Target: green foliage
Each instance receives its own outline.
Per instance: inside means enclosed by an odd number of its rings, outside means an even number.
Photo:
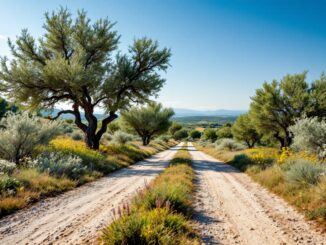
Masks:
[[[12,105],[11,105],[4,99],[0,97],[0,119],[8,112],[14,112],[14,113],[18,111],[18,108],[16,106]]]
[[[233,166],[237,168],[242,171],[246,171],[248,167],[252,165],[253,163],[253,161],[245,154],[239,154],[234,157],[230,163]]]
[[[237,142],[232,139],[225,138],[218,141],[216,147],[219,150],[223,150],[234,151],[243,150],[245,148],[244,145],[241,144]]]
[[[169,129],[169,133],[173,136],[175,133],[176,132],[182,129],[182,125],[179,124],[175,122],[173,122]]]
[[[0,175],[3,174],[11,174],[16,168],[17,167],[15,163],[8,161],[4,159],[0,159]]]
[[[123,131],[119,130],[117,131],[116,131],[112,137],[112,141],[117,144],[123,145],[132,140],[133,136]]]
[[[130,215],[124,215],[119,219],[115,220],[112,224],[105,229],[101,238],[103,244],[112,245],[116,245],[121,244],[125,245],[152,244],[182,244],[182,240],[185,235],[191,231],[190,227],[184,217],[180,215],[171,213],[167,208],[160,208],[145,212],[134,212]]]
[[[92,23],[84,11],[78,11],[75,20],[67,9],[61,8],[56,12],[46,13],[44,26],[45,32],[41,39],[34,38],[25,28],[15,42],[9,40],[12,56],[10,63],[5,57],[0,60],[0,73],[1,87],[7,96],[33,109],[41,108],[51,110],[59,103],[72,103],[72,109],[60,111],[57,115],[72,114],[75,118],[75,123],[87,136],[87,143],[90,148],[98,149],[101,136],[106,132],[108,124],[118,117],[116,111],[129,108],[134,102],[141,103],[147,102],[149,98],[156,95],[161,89],[165,81],[161,76],[161,72],[167,70],[171,54],[170,50],[166,48],[160,48],[157,42],[147,38],[135,39],[134,43],[129,47],[127,55],[117,51],[119,40],[119,34],[113,30],[114,24],[107,19],[100,19]],[[94,114],[94,108],[99,106],[103,108],[109,113],[101,122],[101,126],[98,130],[98,122]],[[85,112],[86,122],[81,120],[81,111]]]
[[[278,83],[275,79],[272,83],[264,83],[263,88],[256,90],[256,94],[252,98],[252,102],[250,108],[250,116],[256,126],[259,133],[266,134],[272,134],[280,143],[283,148],[290,145],[293,140],[288,128],[295,123],[295,119],[300,118],[304,113],[308,113],[310,115],[319,114],[315,116],[323,116],[322,112],[326,110],[325,98],[321,96],[325,94],[326,82],[323,76],[319,82],[316,82],[309,87],[309,85],[306,81],[306,71],[305,73],[291,75],[287,75]]]
[[[113,134],[117,131],[122,129],[121,128],[120,125],[118,121],[114,121],[108,125],[108,132],[112,134]]]
[[[51,153],[44,153],[40,154],[37,158],[30,163],[31,167],[35,167],[42,172],[46,172],[52,176],[61,177],[65,176],[71,179],[77,180],[87,173],[88,170],[87,167],[82,164],[82,160],[80,157],[73,155],[69,155],[57,152],[53,152]]]
[[[232,127],[232,133],[235,138],[241,141],[244,141],[249,148],[251,148],[260,140],[261,136],[257,131],[253,122],[249,114],[244,114],[239,116],[235,122]]]
[[[34,116],[31,116],[26,112],[20,114],[16,114],[10,113],[0,121],[0,124],[4,127],[0,131],[0,153],[1,157],[7,160],[17,163],[24,157],[31,155],[34,148],[39,145],[42,144],[42,145],[46,144],[57,135],[59,134],[60,130],[60,122],[50,122]]]
[[[199,139],[201,136],[201,132],[200,132],[197,130],[192,130],[189,134],[192,139]]]
[[[188,131],[185,129],[181,129],[177,131],[176,131],[173,136],[174,139],[176,140],[180,140],[184,139],[188,137]]]
[[[287,172],[286,175],[286,180],[292,183],[299,185],[314,185],[318,184],[318,182],[321,176],[326,173],[326,169],[325,166],[320,165],[316,165],[306,160],[298,159],[295,164],[293,164]]]
[[[174,111],[170,108],[163,108],[162,104],[153,102],[150,102],[147,106],[139,108],[135,107],[127,111],[122,112],[122,118],[129,126],[133,128],[136,133],[141,137],[144,145],[148,145],[153,136],[165,133],[169,128],[171,124],[170,119],[174,114]]]
[[[83,139],[83,135],[79,132],[78,131],[74,131],[71,135],[71,138],[74,140],[78,140],[76,141],[81,140]]]
[[[215,142],[217,138],[216,130],[214,129],[209,128],[205,130],[203,134],[203,138],[206,140],[210,140],[211,142]]]
[[[224,138],[232,138],[233,136],[231,128],[232,127],[227,125],[222,127],[218,129],[217,128],[216,134],[217,138],[223,139]]]
[[[295,125],[291,126],[289,130],[293,134],[294,138],[293,139],[293,143],[292,147],[299,150],[307,151],[311,153],[316,154],[323,160],[326,156],[326,120],[324,119],[320,120],[316,117],[309,118],[305,117],[296,121]]]
[[[20,182],[16,179],[7,175],[8,174],[2,174],[4,175],[0,175],[0,193],[2,194],[6,194],[15,193],[17,188],[20,186]]]

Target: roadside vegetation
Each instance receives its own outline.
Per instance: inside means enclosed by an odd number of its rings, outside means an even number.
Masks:
[[[172,109],[165,108],[149,99],[156,96],[166,81],[161,75],[169,66],[171,51],[166,48],[160,48],[158,43],[148,38],[135,39],[125,55],[118,51],[119,35],[114,29],[114,24],[107,19],[101,19],[92,23],[85,11],[79,11],[74,19],[72,14],[64,7],[50,13],[45,13],[44,34],[41,38],[34,38],[25,28],[15,41],[8,41],[12,56],[10,60],[5,57],[0,58],[0,103],[0,217],[22,208],[46,196],[52,196],[98,178],[122,167],[128,166],[157,152],[168,148],[177,143],[169,136],[164,134],[170,126],[169,118],[174,114]],[[142,132],[133,123],[137,115],[145,115],[140,122],[141,126],[146,127]],[[69,104],[71,109],[57,110],[59,103]],[[94,112],[98,107],[108,113],[100,116]],[[116,118],[123,110],[124,122]],[[72,119],[63,120],[62,116],[70,115]],[[139,108],[140,104],[149,104]]]
[[[310,85],[306,81],[306,73],[285,76],[280,82],[264,83],[263,88],[257,90],[253,97],[249,112],[238,117],[233,125],[225,125],[217,129],[209,128],[204,130],[201,139],[195,144],[197,148],[216,158],[234,166],[249,175],[255,180],[271,191],[282,197],[305,214],[307,218],[316,220],[326,229],[326,200],[325,196],[326,176],[326,80],[324,74]]]
[[[194,188],[193,183],[194,174],[191,167],[191,158],[189,153],[185,147],[178,151],[169,165],[153,182],[145,185],[144,189],[139,191],[130,204],[128,203],[117,209],[112,211],[115,219],[103,232],[101,239],[101,244],[199,244],[190,224],[189,220],[191,213],[191,196]]]

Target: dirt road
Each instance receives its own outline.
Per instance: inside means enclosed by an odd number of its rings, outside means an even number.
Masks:
[[[17,244],[88,244],[96,242],[96,238],[100,231],[113,219],[111,210],[130,198],[135,193],[137,189],[143,187],[145,181],[149,182],[165,168],[176,152],[180,147],[180,145],[166,151],[159,153],[145,161],[140,162],[127,168],[117,171],[99,180],[85,185],[56,197],[43,200],[29,208],[20,211],[12,215],[6,217],[0,220],[0,244],[12,245]]]
[[[198,225],[198,229],[203,238],[204,242],[208,244],[246,244],[259,245],[282,244],[326,244],[326,235],[320,234],[311,228],[302,215],[297,212],[282,200],[252,181],[247,175],[239,172],[231,166],[224,164],[216,159],[198,151],[190,144],[189,150],[193,158],[197,182],[197,189],[195,199],[195,219]]]

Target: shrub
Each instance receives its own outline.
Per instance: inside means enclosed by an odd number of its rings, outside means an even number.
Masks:
[[[119,219],[115,220],[112,224],[105,229],[101,239],[104,244],[136,244],[181,244],[182,239],[184,239],[187,233],[192,232],[185,218],[180,215],[172,213],[166,208],[159,208],[150,211],[134,212],[130,215],[124,215]]]
[[[238,143],[231,139],[226,139],[228,138],[221,140],[216,147],[219,150],[223,150],[236,151],[245,149],[245,146],[239,143]]]
[[[215,142],[217,138],[216,131],[215,129],[209,128],[205,130],[203,134],[203,138],[206,140],[208,140],[212,142]]]
[[[180,140],[184,139],[188,137],[188,133],[187,130],[183,129],[179,129],[181,130],[176,131],[173,136],[174,139],[176,140]]]
[[[68,134],[73,132],[74,131],[72,126],[68,124],[63,124],[62,127],[62,133],[64,134]]]
[[[192,130],[190,133],[190,137],[193,139],[199,139],[201,136],[201,132],[200,132],[197,130]]]
[[[158,139],[166,143],[168,143],[170,139],[170,137],[166,135],[162,135],[157,138]]]
[[[76,141],[81,140],[83,139],[83,135],[79,132],[78,131],[74,131],[71,136],[71,138],[74,140],[78,140]]]
[[[119,130],[115,132],[112,138],[112,140],[113,142],[121,145],[125,144],[133,139],[133,136],[127,133],[120,130]]]
[[[1,120],[0,124],[4,127],[0,133],[0,154],[4,159],[18,163],[22,158],[30,155],[36,146],[42,144],[46,144],[59,133],[60,129],[59,127],[60,123],[53,121],[49,122],[35,116],[30,116],[26,111],[25,113],[17,114],[10,113],[5,117]]]
[[[325,167],[321,165],[315,165],[312,163],[308,161],[304,160],[297,160],[290,168],[287,172],[286,175],[286,180],[292,183],[299,185],[316,185],[318,182],[320,178],[326,171]]]
[[[232,131],[230,126],[223,126],[223,127],[217,130],[216,133],[217,138],[221,138],[219,139],[226,138],[232,138],[233,136]]]
[[[16,168],[16,164],[3,159],[0,159],[0,174],[11,174]]]
[[[38,156],[32,163],[33,167],[35,167],[42,172],[46,172],[50,174],[48,175],[59,177],[66,176],[72,179],[76,180],[87,173],[88,171],[86,166],[82,164],[82,159],[77,156],[69,154],[70,155],[57,152],[50,153],[44,153]]]
[[[10,193],[15,193],[17,188],[20,186],[20,182],[16,179],[7,175],[8,174],[3,174],[5,175],[0,175],[0,193],[2,194],[7,193],[12,194]]]
[[[249,157],[245,154],[239,154],[234,157],[230,163],[233,166],[237,168],[242,171],[245,171],[248,167],[249,166],[253,164],[253,162],[250,157]]]
[[[64,177],[57,178],[53,176],[49,176],[49,174],[44,172],[43,173],[34,168],[29,168],[27,169],[22,169],[13,175],[26,189],[27,189],[40,195],[47,195],[55,193],[59,193],[63,191],[71,189],[76,186],[76,182]]]
[[[78,141],[74,141],[70,139],[55,139],[50,142],[50,148],[42,151],[55,151],[62,152],[66,154],[72,154],[77,156],[81,158],[84,166],[86,166],[91,171],[95,170],[104,173],[108,173],[117,168],[118,166],[112,162],[108,162],[105,157],[101,152],[97,151],[87,148],[84,142]]]
[[[293,134],[294,138],[293,139],[293,143],[292,147],[296,149],[303,150],[313,153],[318,154],[320,158],[324,159],[326,156],[326,120],[321,120],[317,117],[309,118],[304,117],[304,118],[297,120],[295,125],[291,126],[290,130]]]

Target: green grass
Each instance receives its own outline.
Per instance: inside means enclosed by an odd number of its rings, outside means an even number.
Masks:
[[[104,175],[116,170],[134,163],[160,151],[168,148],[177,142],[168,143],[156,147],[155,145],[146,147],[142,147],[136,142],[131,143],[133,144],[101,146],[100,151],[96,151],[86,148],[83,142],[64,138],[60,138],[52,141],[49,147],[40,147],[35,154],[43,152],[61,152],[78,156],[82,159],[82,163],[90,169],[77,179],[70,179],[64,176],[51,176],[45,172],[41,172],[34,168],[21,168],[16,170],[10,177],[16,179],[19,183],[15,190],[9,192],[5,191],[0,194],[0,217],[14,212],[29,205],[29,204],[47,196],[53,196],[76,187],[83,184],[94,180]]]
[[[145,188],[136,195],[132,201],[131,207],[123,207],[120,212],[116,220],[105,229],[101,237],[102,244],[193,244],[198,244],[198,241],[190,226],[188,219],[191,213],[191,195],[193,191],[193,181],[194,175],[191,166],[191,158],[189,152],[184,149],[178,151],[168,167],[151,183],[145,186]]]

